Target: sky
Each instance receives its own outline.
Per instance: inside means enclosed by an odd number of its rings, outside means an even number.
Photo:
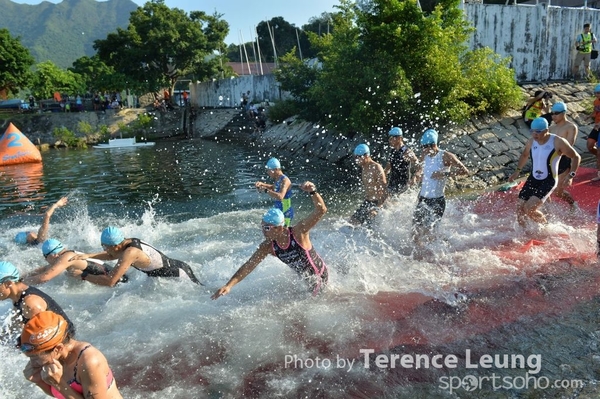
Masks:
[[[165,4],[172,8],[179,8],[187,12],[194,11],[203,11],[209,14],[216,12],[223,14],[222,18],[230,24],[230,32],[225,41],[228,44],[252,41],[250,34],[255,35],[254,28],[260,22],[281,16],[290,23],[300,27],[305,24],[313,17],[319,16],[324,12],[334,12],[338,10],[332,7],[339,4],[339,0],[260,0],[256,1],[232,0],[166,0]],[[11,0],[17,3],[34,4],[40,4],[41,0]],[[140,6],[146,2],[143,0],[132,0]],[[52,3],[60,3],[60,0],[51,0]],[[240,38],[240,32],[243,37],[243,42]]]

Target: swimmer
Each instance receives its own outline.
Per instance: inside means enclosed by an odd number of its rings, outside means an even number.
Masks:
[[[24,245],[37,245],[40,243],[45,241],[48,237],[49,228],[50,224],[50,220],[53,214],[57,208],[62,207],[66,205],[68,201],[68,197],[63,197],[47,209],[44,215],[43,219],[42,224],[37,232],[27,231],[20,232],[16,235],[14,239],[17,244]]]
[[[368,226],[371,224],[387,197],[387,182],[386,175],[382,166],[370,157],[370,148],[365,144],[359,144],[354,151],[354,157],[355,161],[362,169],[361,178],[365,194],[365,199],[349,220],[350,224],[357,225],[365,224]]]
[[[286,227],[284,214],[280,209],[272,208],[263,215],[261,227],[265,239],[249,259],[236,272],[227,283],[213,294],[212,299],[216,299],[229,293],[231,289],[245,278],[269,255],[275,256],[294,270],[303,279],[308,283],[313,294],[318,294],[328,282],[328,271],[324,262],[316,252],[310,240],[309,232],[320,220],[325,214],[327,210],[325,203],[313,183],[308,181],[299,186],[302,190],[310,194],[314,208],[312,213],[292,227]]]
[[[122,399],[112,372],[105,357],[97,348],[86,342],[75,340],[69,330],[67,321],[62,316],[50,311],[45,311],[37,314],[26,323],[21,335],[21,351],[30,359],[23,373],[26,379],[37,384],[47,395],[57,398],[93,398]]]
[[[400,194],[406,191],[408,187],[415,184],[415,177],[411,175],[411,168],[420,165],[419,161],[414,152],[409,147],[405,145],[402,130],[398,127],[393,127],[389,132],[389,143],[392,150],[387,164],[384,169],[386,175],[389,175],[387,189],[389,194]]]
[[[532,158],[532,170],[519,194],[519,202],[517,212],[517,219],[520,226],[526,227],[527,218],[537,223],[547,223],[546,217],[539,209],[556,188],[558,184],[558,167],[562,155],[571,159],[570,171],[565,185],[570,186],[579,166],[581,158],[574,148],[570,145],[568,141],[549,132],[547,119],[540,117],[533,120],[530,131],[532,136],[527,142],[519,159],[516,170],[509,178],[511,182],[519,176],[520,172],[530,157]]]
[[[273,206],[283,212],[285,217],[285,226],[289,227],[294,215],[294,210],[291,205],[291,198],[293,194],[291,180],[284,174],[283,174],[279,160],[275,158],[270,158],[266,164],[267,174],[276,182],[273,184],[269,184],[258,181],[255,183],[255,187],[259,190],[267,194],[275,200]]]
[[[413,215],[413,240],[418,247],[422,247],[427,242],[432,241],[435,227],[439,224],[446,208],[445,191],[446,182],[448,177],[465,176],[469,175],[469,171],[454,153],[438,148],[438,132],[433,129],[427,129],[423,134],[420,142],[423,150],[421,163],[423,167],[418,174],[418,179],[422,181],[418,199],[418,203]]]
[[[84,275],[82,270],[71,270],[70,274],[81,278],[95,284],[112,287],[119,283],[129,268],[133,267],[151,277],[179,277],[183,270],[195,284],[201,284],[194,274],[190,266],[182,261],[170,258],[152,246],[136,238],[126,238],[118,228],[110,226],[104,229],[101,235],[101,242],[104,252],[89,254],[81,254],[73,256],[70,260],[86,260],[90,258],[101,260],[117,260],[116,266],[106,274],[95,275],[91,274]]]
[[[556,102],[551,109],[552,118],[555,123],[554,125],[550,127],[550,133],[563,138],[573,147],[574,147],[578,132],[578,126],[566,118],[567,106],[564,102]],[[573,209],[577,209],[577,204],[569,192],[565,191],[565,187],[569,185],[570,174],[571,170],[571,158],[562,155],[558,167],[558,182],[554,194],[558,197],[566,201]]]
[[[12,263],[5,261],[0,261],[0,300],[4,300],[9,299],[13,302],[14,312],[17,317],[17,323],[16,327],[20,330],[23,325],[36,314],[42,311],[50,310],[62,315],[68,322],[74,334],[74,326],[60,306],[51,297],[35,287],[31,287],[24,283],[21,278],[18,270]]]
[[[23,280],[26,284],[33,285],[37,285],[45,283],[56,277],[65,271],[72,277],[75,272],[77,278],[86,279],[88,275],[105,275],[109,274],[112,268],[101,260],[90,258],[84,260],[72,259],[73,255],[78,253],[72,250],[66,249],[61,242],[55,239],[48,239],[42,245],[41,251],[48,264],[44,266],[32,271],[25,276]],[[128,275],[123,275],[120,282],[128,282]]]

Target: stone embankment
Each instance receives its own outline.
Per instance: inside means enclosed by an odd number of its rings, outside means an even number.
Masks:
[[[472,173],[471,177],[449,182],[449,189],[483,189],[500,183],[513,173],[524,146],[530,136],[529,130],[522,119],[520,110],[513,110],[503,117],[489,116],[474,118],[459,126],[442,126],[436,127],[440,134],[440,147],[456,154]],[[349,138],[320,126],[291,117],[282,124],[270,126],[262,134],[254,133],[248,138],[275,156],[306,159],[320,158],[332,162],[343,162],[350,159],[355,146],[365,141],[370,145],[373,158],[383,163],[387,155],[387,132],[382,132],[381,136],[369,140],[359,137]],[[579,132],[575,145],[577,150],[584,160],[588,161],[592,159],[586,148],[586,139],[593,126],[585,118],[591,112],[593,99],[593,84],[556,83],[541,85],[526,85],[521,88],[528,97],[536,90],[542,89],[553,93],[552,102],[564,101],[568,108],[568,118],[579,127]],[[422,131],[404,132],[409,145],[420,153],[418,144]],[[527,174],[531,168],[530,164],[524,168],[523,175]]]

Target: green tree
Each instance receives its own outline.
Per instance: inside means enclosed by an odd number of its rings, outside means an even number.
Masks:
[[[91,93],[102,91],[120,91],[124,88],[132,88],[132,85],[129,85],[126,77],[122,74],[115,72],[114,68],[107,66],[96,54],[92,57],[85,56],[78,59],[73,63],[73,67],[67,69],[70,71],[81,76],[84,85],[87,91]]]
[[[208,15],[204,12],[194,11],[189,14],[177,8],[172,9],[166,6],[163,0],[154,0],[132,12],[127,30],[120,29],[108,35],[106,39],[95,41],[94,47],[97,51],[100,59],[117,72],[123,74],[129,80],[145,87],[146,90],[155,91],[164,86],[172,88],[180,76],[193,73],[196,80],[205,80],[218,74],[221,63],[219,59],[215,60],[213,53],[217,50],[225,48],[223,41],[228,32],[228,23],[220,19],[220,14]]]
[[[340,0],[339,12],[331,16],[334,28],[330,34],[320,35],[309,33],[310,40],[322,64],[317,70],[309,71],[306,65],[286,57],[277,75],[282,87],[291,92],[310,114],[303,116],[313,120],[326,121],[340,132],[352,133],[356,131],[371,134],[393,125],[407,125],[427,124],[439,120],[461,121],[475,113],[484,112],[501,112],[519,101],[514,73],[508,66],[508,62],[488,51],[469,52],[466,43],[471,30],[458,5],[458,0],[440,0],[432,13],[423,12],[415,0],[372,0],[368,2]]]
[[[22,88],[29,85],[31,77],[30,69],[34,62],[34,58],[30,55],[29,50],[22,45],[19,38],[13,38],[8,30],[4,28],[0,30],[0,92],[4,91],[15,94]]]
[[[46,61],[36,65],[36,68],[34,72],[31,87],[31,91],[34,97],[41,99],[48,98],[52,98],[54,92],[65,93],[71,95],[77,94],[85,91],[83,80],[81,76],[71,71],[68,71],[60,68],[50,61]]]

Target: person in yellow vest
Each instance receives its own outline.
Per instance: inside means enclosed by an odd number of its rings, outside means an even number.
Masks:
[[[550,112],[550,103],[549,99],[551,99],[553,95],[549,92],[542,90],[537,90],[534,94],[527,102],[524,108],[523,114],[523,118],[526,125],[530,128],[533,120],[539,117],[545,118],[550,125],[552,122],[552,116]]]
[[[575,45],[577,52],[573,67],[573,78],[574,80],[578,78],[580,64],[583,62],[585,71],[585,78],[589,78],[591,74],[590,68],[591,54],[594,45],[597,41],[595,35],[591,32],[589,23],[585,23],[583,26],[583,32],[577,35]]]

